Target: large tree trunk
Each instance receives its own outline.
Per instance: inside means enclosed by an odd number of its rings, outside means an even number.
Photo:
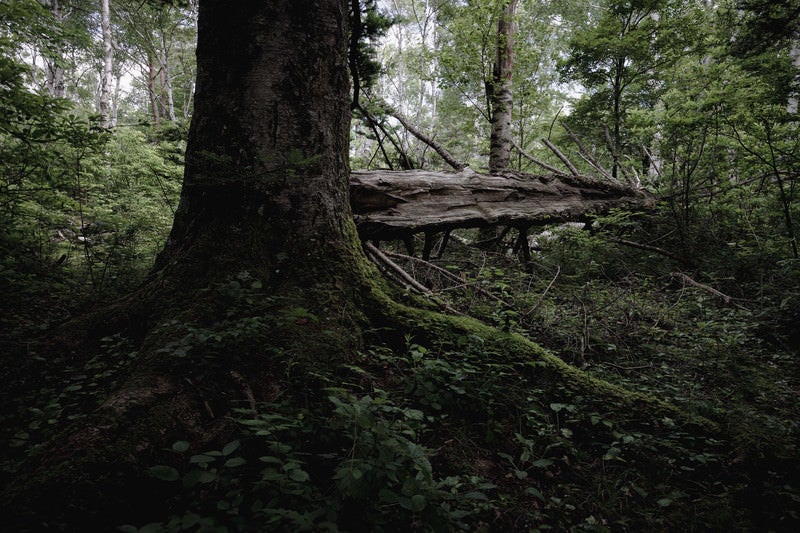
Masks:
[[[275,369],[283,364],[264,352],[250,358],[229,353],[213,362],[175,357],[169,346],[197,324],[213,324],[232,310],[211,288],[246,276],[261,288],[258,316],[276,316],[286,307],[313,309],[325,334],[323,341],[314,342],[312,332],[283,335],[273,326],[263,333],[277,352],[312,360],[350,357],[358,347],[363,317],[358,310],[359,294],[365,293],[367,264],[360,247],[348,200],[349,82],[346,66],[347,8],[343,0],[243,0],[233,9],[225,0],[205,0],[200,4],[197,91],[188,142],[183,190],[170,237],[153,270],[150,282],[130,297],[72,327],[73,335],[95,336],[122,330],[139,344],[137,363],[96,411],[62,435],[6,493],[7,526],[36,531],[43,522],[62,524],[69,530],[112,530],[124,523],[144,523],[166,513],[164,487],[148,479],[147,470],[176,439],[188,440],[199,447],[218,445],[230,434],[230,411],[248,396],[263,402],[276,381]],[[90,348],[81,347],[74,364]]]
[[[252,250],[242,251],[272,284],[293,274],[292,263],[319,260],[326,264],[341,253],[341,243],[352,246],[346,234],[355,231],[347,201],[348,187],[349,83],[346,71],[346,43],[340,36],[347,12],[339,0],[282,2],[246,2],[232,10],[221,1],[208,1],[200,6],[197,89],[194,115],[190,130],[183,189],[172,232],[156,267],[171,270],[178,264],[196,269],[203,280],[241,266],[241,259],[229,250],[242,245]],[[311,5],[319,13],[310,19]]]

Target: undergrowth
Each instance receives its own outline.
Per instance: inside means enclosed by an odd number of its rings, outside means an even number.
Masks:
[[[770,310],[792,306],[792,293],[747,300],[744,286],[731,306],[714,294],[672,276],[672,266],[641,252],[612,246],[587,232],[566,230],[544,246],[526,267],[515,256],[453,244],[436,266],[453,274],[449,276],[415,259],[406,259],[405,267],[450,307],[511,333],[531,338],[590,375],[666,401],[717,423],[722,431],[687,425],[670,415],[653,418],[572,393],[567,383],[553,382],[542,361],[517,359],[498,349],[498,339],[481,335],[439,336],[421,330],[403,335],[397,324],[368,333],[364,349],[351,361],[329,365],[294,357],[275,348],[269,337],[302,322],[325,328],[313,309],[292,307],[269,315],[257,312],[261,286],[244,272],[216,288],[231,306],[215,323],[196,325],[174,320],[163,323],[165,357],[195,362],[188,380],[214,370],[206,365],[258,356],[285,362],[261,403],[246,393],[230,422],[236,428],[230,439],[213,447],[178,438],[147,471],[154,482],[171,488],[170,515],[154,522],[118,524],[123,531],[489,531],[794,530],[800,521],[797,453],[799,404],[797,358],[789,330],[771,326]],[[66,359],[46,359],[25,368],[2,416],[7,433],[3,474],[10,479],[66,419],[76,421],[100,404],[138,357],[135,345],[122,336],[105,337],[97,354],[84,366],[72,368]]]

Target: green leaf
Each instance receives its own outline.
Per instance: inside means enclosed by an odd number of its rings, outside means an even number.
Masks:
[[[179,479],[180,475],[178,471],[174,468],[166,465],[156,465],[148,469],[149,474],[153,477],[165,481],[175,481]]]
[[[182,453],[187,451],[189,448],[189,443],[186,441],[176,441],[172,446],[172,450],[178,453]]]
[[[671,498],[662,498],[657,501],[658,505],[662,507],[667,507],[671,505],[673,501]]]
[[[526,493],[535,497],[544,503],[545,499],[545,498],[541,491],[534,487],[529,487],[526,489]]]
[[[309,475],[303,470],[299,469],[294,469],[289,474],[289,478],[295,481],[300,482],[304,482],[309,479]]]
[[[236,457],[234,458],[228,459],[224,464],[225,467],[237,467],[247,463],[247,462],[244,458],[240,457]]]
[[[230,442],[223,447],[222,454],[224,456],[228,456],[240,447],[240,443],[241,444],[239,440],[235,440],[235,441]]]
[[[411,497],[411,510],[414,512],[419,512],[425,509],[427,502],[425,495],[417,494]]]

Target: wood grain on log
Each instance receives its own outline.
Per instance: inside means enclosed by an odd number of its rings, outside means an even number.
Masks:
[[[529,226],[577,220],[587,215],[603,213],[615,207],[635,208],[652,207],[656,198],[648,192],[617,183],[583,176],[549,175],[529,175],[508,171],[498,175],[479,174],[468,168],[458,173],[439,172],[423,170],[401,171],[352,171],[350,181],[351,203],[360,235],[366,239],[394,239],[420,232],[439,232],[453,229],[502,225],[524,228]]]

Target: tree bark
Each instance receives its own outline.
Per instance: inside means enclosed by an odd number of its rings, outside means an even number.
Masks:
[[[56,98],[65,98],[65,91],[64,68],[62,63],[64,59],[60,54],[61,50],[56,50],[56,57],[48,56],[45,57],[46,80],[46,85],[49,95]],[[50,9],[57,26],[62,26],[64,22],[63,6],[60,0],[42,0],[42,5]]]
[[[101,30],[103,43],[104,59],[100,85],[99,106],[98,111],[102,118],[102,125],[108,129],[112,124],[111,96],[113,80],[113,48],[111,31],[110,12],[109,0],[102,0],[101,5]]]
[[[248,1],[233,10],[216,0],[201,4],[198,49],[197,97],[187,150],[184,183],[171,235],[156,268],[172,269],[176,263],[200,268],[201,278],[208,279],[209,271],[228,272],[241,260],[229,248],[236,244],[253,249],[246,252],[270,283],[305,269],[290,269],[290,262],[302,262],[339,257],[345,234],[354,228],[347,198],[348,187],[349,81],[343,65],[347,64],[346,41],[341,42],[341,29],[347,25],[347,9],[340,0],[267,2]],[[310,19],[303,11],[313,9],[319,13]],[[222,246],[229,251],[224,254],[213,248]]]
[[[148,81],[148,92],[155,125],[160,125],[161,113],[159,107],[159,100],[156,85],[157,74],[155,68],[153,60],[153,55],[151,51],[148,51],[147,65],[148,73],[147,71]]]
[[[508,0],[498,21],[496,53],[490,97],[492,126],[490,144],[489,168],[491,173],[508,168],[511,150],[511,125],[513,104],[512,87],[512,80],[514,61],[514,53],[515,19],[518,0]]]

